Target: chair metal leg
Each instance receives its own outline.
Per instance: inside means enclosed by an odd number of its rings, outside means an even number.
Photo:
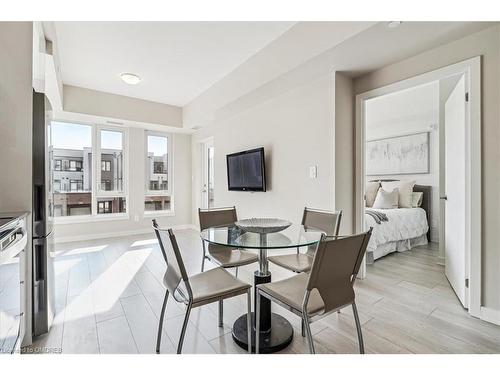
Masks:
[[[310,352],[311,354],[315,354],[315,351],[314,344],[310,328],[310,325],[308,317],[306,312],[303,312],[303,319],[304,325],[306,329],[307,338],[308,338]]]
[[[260,333],[260,307],[261,297],[259,292],[257,288],[256,299],[256,305],[255,309],[256,321],[255,346],[255,353],[259,355]]]
[[[302,318],[301,321],[301,333],[302,337],[306,337],[305,330],[304,320]]]
[[[206,254],[205,243],[202,239],[202,249],[203,253],[202,260],[201,268],[201,272],[204,272],[204,265],[206,257]]]
[[[219,327],[223,327],[223,300],[220,300],[218,303],[218,318],[219,320],[218,325]]]
[[[251,288],[249,288],[247,292],[247,335],[248,349],[248,353],[251,354],[252,352],[251,337],[252,339],[252,326],[251,317],[252,319],[251,310]]]
[[[361,327],[357,309],[355,302],[353,302],[352,305],[353,313],[355,320],[358,338],[359,348],[360,354],[364,354],[364,346]]]
[[[189,303],[187,307],[187,308],[183,324],[179,340],[178,344],[177,353],[177,354],[181,354],[182,348],[183,343],[185,334],[187,327],[191,310],[191,303]]]
[[[160,354],[160,349],[162,333],[162,329],[164,316],[168,299],[169,294],[169,290],[167,289],[165,294],[163,303],[160,316],[158,329],[157,340],[156,349],[156,353]]]

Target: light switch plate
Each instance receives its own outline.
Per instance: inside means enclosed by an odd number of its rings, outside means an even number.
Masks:
[[[317,178],[317,166],[311,166],[309,169],[309,175],[311,179],[313,179]]]

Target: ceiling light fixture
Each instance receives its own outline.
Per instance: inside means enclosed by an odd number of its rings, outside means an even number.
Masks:
[[[389,23],[388,21],[387,27],[393,29],[399,27],[402,23],[402,21],[390,21]]]
[[[130,73],[122,73],[121,72],[120,77],[125,83],[132,85],[135,85],[141,82],[141,78],[138,76],[134,74]]]

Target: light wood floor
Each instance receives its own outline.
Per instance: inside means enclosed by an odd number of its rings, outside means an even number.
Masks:
[[[162,282],[164,263],[153,234],[140,236],[58,245],[55,265],[56,281],[56,316],[51,332],[37,340],[31,349],[44,352],[62,349],[62,353],[154,353],[158,319],[164,293]],[[436,264],[436,249],[429,246],[402,253],[389,255],[369,266],[367,279],[356,281],[356,297],[367,353],[500,353],[500,327],[470,317],[458,302],[445,277],[443,267]],[[246,296],[224,301],[224,328],[217,327],[217,304],[211,304],[192,311],[183,349],[183,353],[245,353],[231,340],[231,324],[246,310]],[[357,353],[358,349],[353,317],[350,309],[345,309],[339,314],[333,314],[311,325],[317,353]],[[162,342],[162,353],[173,353],[179,336],[185,308],[170,299],[167,307]],[[175,232],[189,273],[199,273],[201,261],[201,244],[197,232],[189,230]],[[283,353],[308,353],[307,341],[300,336],[300,318],[273,304],[273,310],[287,317],[295,328],[294,341]],[[255,264],[240,269],[239,277],[251,283]],[[274,281],[292,274],[271,264]]]

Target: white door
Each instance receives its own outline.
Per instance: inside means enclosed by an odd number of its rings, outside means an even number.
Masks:
[[[201,198],[201,207],[206,209],[207,208],[212,208],[214,200],[214,149],[213,142],[214,141],[210,140],[201,144],[202,148],[202,175]]]
[[[445,242],[445,274],[461,303],[467,308],[466,267],[465,234],[466,223],[465,210],[465,201],[466,153],[465,145],[466,123],[466,96],[465,77],[461,76],[445,103],[445,138],[444,142],[445,150],[445,160],[444,164],[445,170],[445,196],[440,198],[445,200],[444,208],[445,220],[445,232],[444,236]]]

